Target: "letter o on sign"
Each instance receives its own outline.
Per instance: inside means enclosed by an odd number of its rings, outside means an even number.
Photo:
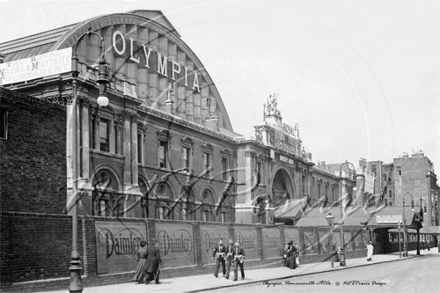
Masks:
[[[120,31],[115,31],[113,35],[113,47],[116,53],[120,54],[118,55],[123,55],[125,53],[126,47],[125,39],[123,35]],[[117,41],[117,36],[120,36],[122,45],[122,49],[120,50],[119,51],[116,45]]]

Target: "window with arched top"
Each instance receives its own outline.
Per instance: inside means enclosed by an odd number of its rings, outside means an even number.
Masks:
[[[181,190],[181,220],[197,220],[197,211],[199,206],[196,203],[196,198],[194,189],[189,185],[184,185]]]
[[[174,195],[173,191],[170,185],[166,182],[161,182],[154,188],[154,193],[156,197],[156,218],[161,219],[173,219],[174,217],[173,203]]]
[[[214,195],[211,189],[207,188],[202,192],[202,196],[201,200],[203,205],[202,212],[202,220],[206,222],[209,221],[215,221],[215,200]]]
[[[118,181],[115,175],[109,170],[105,169],[101,169],[94,174],[93,181],[93,203],[92,201],[93,209],[93,214],[97,216],[101,216],[124,217],[124,201],[125,197],[123,193],[119,193],[119,186]]]

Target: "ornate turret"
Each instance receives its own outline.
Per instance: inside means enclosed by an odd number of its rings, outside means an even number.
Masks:
[[[301,141],[299,135],[299,129],[297,123],[294,128],[282,122],[282,117],[280,111],[277,107],[278,94],[273,94],[268,97],[267,102],[264,106],[264,124],[255,126],[255,136],[257,141],[267,146],[273,147],[275,149],[281,150],[287,153],[296,155],[297,156],[301,156]]]

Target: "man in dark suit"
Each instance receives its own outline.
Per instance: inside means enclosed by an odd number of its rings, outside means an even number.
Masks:
[[[156,280],[155,281],[156,284],[159,284],[159,276],[161,264],[161,261],[160,252],[158,248],[158,242],[154,239],[150,241],[151,245],[147,248],[146,253],[146,262],[145,266],[146,270],[146,276],[145,281],[146,285],[148,285],[150,281]]]
[[[226,274],[225,278],[228,279],[229,279],[231,267],[231,265],[233,261],[233,256],[234,244],[233,240],[229,239],[227,248],[226,249]]]
[[[240,267],[242,281],[243,280],[245,279],[244,268],[245,251],[244,250],[241,246],[239,241],[238,240],[235,244],[234,251],[233,250],[234,264],[234,277],[233,281],[237,281],[238,277],[238,267]]]
[[[217,279],[220,265],[221,263],[223,271],[223,276],[225,276],[226,272],[225,266],[226,250],[225,246],[223,245],[223,241],[221,240],[219,240],[217,247],[216,246],[213,250],[212,259],[213,261],[215,258],[216,263],[216,267],[214,275]]]

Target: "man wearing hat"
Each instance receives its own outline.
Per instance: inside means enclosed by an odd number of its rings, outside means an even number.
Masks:
[[[236,241],[235,246],[233,251],[234,263],[234,277],[233,281],[237,281],[238,277],[238,265],[240,268],[242,281],[243,280],[245,279],[244,269],[244,265],[245,253],[243,246],[242,248],[239,241]]]
[[[217,279],[220,265],[221,264],[222,264],[223,274],[224,277],[226,273],[225,265],[226,251],[225,245],[224,247],[223,242],[222,240],[219,240],[218,245],[213,249],[212,260],[216,259],[215,260],[216,262],[216,267],[214,275]]]
[[[145,281],[146,285],[148,285],[150,281],[154,280],[156,284],[159,284],[159,276],[161,264],[161,261],[160,252],[158,248],[158,242],[154,239],[150,241],[150,246],[147,248],[146,253],[146,276]]]
[[[226,273],[225,278],[228,279],[229,279],[230,273],[231,265],[233,261],[233,256],[234,244],[233,240],[229,239],[227,248],[226,249]]]

